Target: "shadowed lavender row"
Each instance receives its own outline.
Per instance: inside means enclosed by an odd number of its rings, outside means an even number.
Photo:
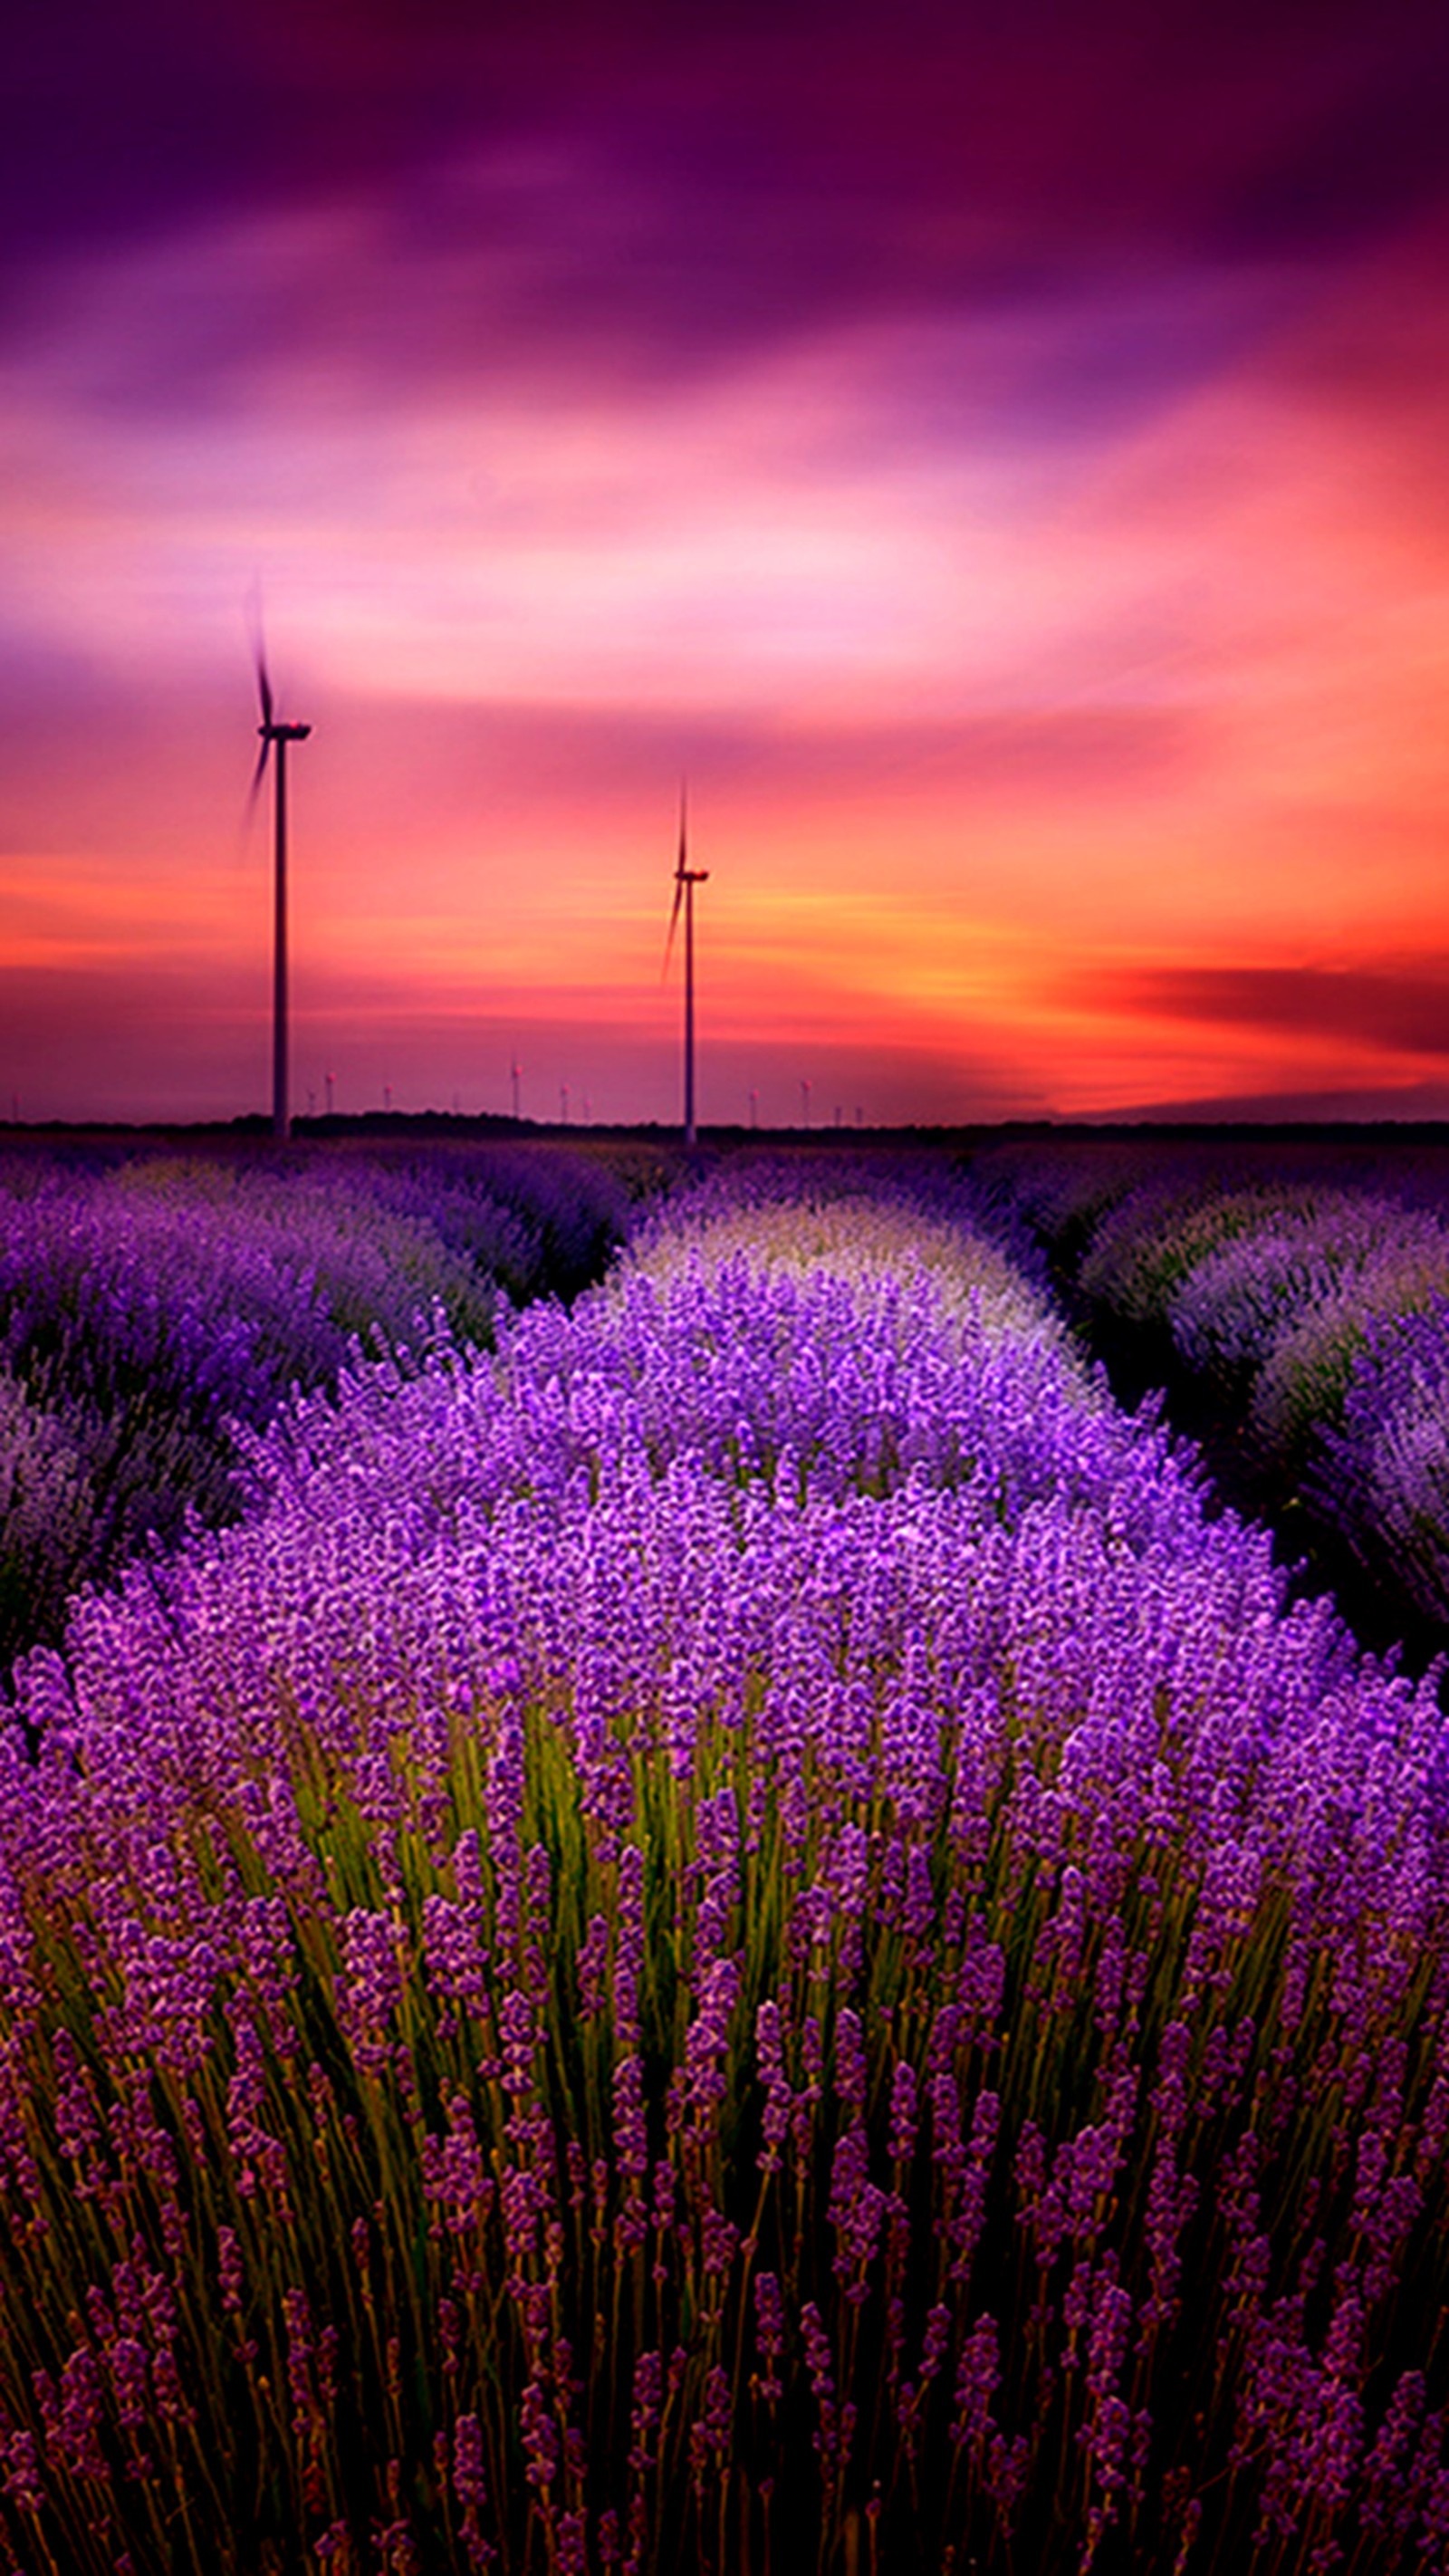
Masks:
[[[725,1178],[674,1209],[597,1292],[502,1319],[495,1347],[352,1365],[253,1441],[251,1516],[76,1608],[63,1657],[37,1651],[18,1672],[19,1712],[0,1797],[0,2535],[22,2569],[662,2571],[681,2565],[1003,2569],[1420,2568],[1449,2537],[1442,2191],[1449,2126],[1445,1731],[1432,1695],[1361,1661],[1324,1605],[1288,1607],[1262,1535],[1202,1513],[1194,1461],[1115,1408],[1032,1289],[946,1205],[808,1171],[756,1177],[732,1222]]]
[[[0,1168],[0,1654],[58,1631],[66,1597],[85,1581],[104,1578],[148,1539],[175,1540],[192,1511],[212,1523],[233,1513],[240,1499],[234,1426],[261,1426],[293,1387],[332,1384],[355,1338],[406,1344],[440,1308],[460,1338],[488,1338],[498,1299],[582,1284],[625,1231],[632,1211],[623,1179],[598,1160],[510,1148],[486,1153],[379,1158],[296,1154],[278,1163],[234,1154],[184,1160],[152,1153],[80,1158],[13,1153]]]
[[[1263,1149],[1128,1146],[1012,1148],[982,1158],[981,1183],[1058,1246],[1088,1306],[1124,1326],[1168,1334],[1178,1362],[1216,1388],[1266,1493],[1301,1506],[1345,1540],[1387,1596],[1432,1622],[1449,1623],[1449,1170],[1441,1153]]]

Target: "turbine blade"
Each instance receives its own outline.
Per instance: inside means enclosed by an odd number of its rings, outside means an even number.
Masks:
[[[257,763],[252,775],[247,801],[248,816],[256,805],[271,749],[271,737],[263,737]]]
[[[684,892],[684,878],[682,873],[677,871],[675,879],[675,896],[671,913],[661,976],[661,982],[667,977],[675,934]]]
[[[274,701],[263,650],[258,642],[255,652],[255,664],[263,723],[268,726],[272,725],[274,712]]]
[[[247,593],[245,605],[246,620],[256,675],[263,723],[270,726],[274,713],[274,700],[266,662],[260,580],[258,576],[253,581]]]

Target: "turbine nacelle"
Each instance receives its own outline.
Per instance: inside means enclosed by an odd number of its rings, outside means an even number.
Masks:
[[[313,729],[308,725],[277,720],[262,632],[259,592],[250,603],[253,659],[262,721],[256,728],[262,745],[253,777],[251,793],[254,800],[260,787],[272,745],[305,740]]]
[[[667,975],[679,914],[687,888],[708,881],[708,871],[690,868],[687,862],[687,822],[686,789],[681,785],[680,834],[677,863],[674,875],[675,895],[670,917],[662,975]]]

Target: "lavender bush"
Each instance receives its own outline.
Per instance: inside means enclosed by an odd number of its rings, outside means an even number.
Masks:
[[[89,1464],[67,1424],[35,1403],[8,1370],[0,1371],[0,1639],[12,1640],[58,1630],[74,1570],[93,1558],[96,1504]]]
[[[23,1664],[0,1801],[0,2533],[12,2567],[77,2570],[784,2569],[1416,2569],[1441,2559],[1449,2527],[1442,2195],[1449,2117],[1444,1730],[1432,1695],[1359,1660],[1323,1605],[1288,1607],[1261,1535],[1203,1515],[1192,1461],[1116,1409],[1000,1255],[905,1206],[810,1187],[728,1219],[716,1184],[579,1305],[505,1318],[492,1355],[438,1336],[415,1362],[351,1363],[335,1398],[301,1401],[252,1443],[253,1516],[77,1606],[65,1650]]]
[[[190,1514],[215,1523],[239,1507],[237,1427],[259,1429],[293,1388],[333,1385],[355,1340],[407,1345],[441,1312],[460,1340],[489,1339],[500,1294],[520,1299],[596,1271],[629,1224],[630,1181],[598,1157],[505,1151],[380,1157],[302,1152],[282,1161],[240,1157],[106,1156],[98,1169],[12,1155],[0,1176],[0,1365],[11,1393],[0,1402],[0,1661],[36,1637],[54,1636],[66,1595],[111,1571],[149,1539],[174,1542]],[[45,1501],[63,1457],[64,1501]]]
[[[1371,1566],[1387,1552],[1398,1582],[1425,1617],[1449,1623],[1449,1296],[1441,1293],[1416,1312],[1382,1317],[1367,1332],[1352,1364],[1339,1417],[1326,1432],[1311,1472],[1310,1491],[1320,1511],[1332,1518]]]
[[[1043,1175],[1022,1152],[987,1158],[990,1191],[1010,1204],[1020,1184],[1021,1206],[1069,1239],[1074,1205],[1092,1207],[1075,1280],[1089,1307],[1130,1329],[1156,1331],[1238,1424],[1241,1455],[1267,1497],[1295,1505],[1346,1542],[1388,1599],[1434,1623],[1449,1623],[1449,1418],[1441,1399],[1449,1374],[1449,1174],[1427,1152],[1346,1167],[1321,1153],[1318,1173],[1282,1171],[1271,1148],[1252,1158],[1240,1144],[1225,1166],[1200,1149],[1155,1149],[1138,1168],[1136,1181],[1109,1201],[1082,1182],[1074,1199],[1050,1154]]]

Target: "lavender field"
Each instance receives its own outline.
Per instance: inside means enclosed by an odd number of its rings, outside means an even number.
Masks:
[[[674,2570],[1420,2571],[1449,2551],[1449,2260],[1441,2219],[1449,2138],[1449,1752],[1437,1689],[1365,1658],[1328,1602],[1292,1599],[1266,1533],[1223,1511],[1156,1411],[1122,1412],[1056,1312],[1016,1197],[916,1162],[728,1160],[698,1184],[600,1179],[623,1250],[593,1287],[518,1303],[497,1234],[457,1231],[407,1287],[428,1325],[275,1368],[254,1408],[231,1407],[237,1497],[73,1599],[15,1665],[0,1753],[0,2563],[36,2576],[215,2570],[568,2576]],[[26,1405],[44,1411],[18,1335],[4,1347]],[[315,1331],[359,1329],[315,1290]],[[256,1277],[275,1258],[258,1200]]]
[[[1442,1146],[1153,1142],[1009,1145],[978,1158],[977,1177],[989,1198],[1050,1255],[1076,1306],[1140,1367],[1191,1388],[1194,1427],[1222,1427],[1237,1489],[1280,1521],[1323,1574],[1350,1573],[1350,1590],[1381,1638],[1413,1630],[1423,1651],[1449,1649],[1449,1155]]]
[[[596,1274],[629,1225],[635,1201],[664,1177],[659,1157],[494,1149],[467,1158],[445,1150],[177,1156],[106,1147],[0,1154],[0,1659],[58,1634],[70,1594],[107,1577],[146,1543],[178,1539],[190,1514],[212,1524],[235,1516],[248,1492],[247,1444],[294,1389],[332,1387],[354,1346],[408,1348],[426,1339],[437,1316],[466,1340],[489,1340],[498,1303],[578,1287]]]

